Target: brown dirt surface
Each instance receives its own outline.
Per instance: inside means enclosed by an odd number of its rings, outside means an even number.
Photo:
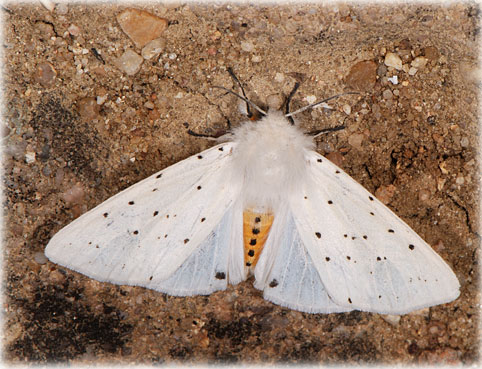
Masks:
[[[50,11],[38,3],[3,3],[4,115],[2,126],[4,177],[4,360],[11,363],[235,363],[291,363],[474,364],[478,359],[477,333],[479,302],[478,276],[479,236],[478,108],[480,7],[469,2],[449,5],[278,5],[262,6],[178,4],[162,5],[138,5],[134,6],[169,21],[160,38],[164,49],[129,75],[118,69],[118,59],[127,49],[142,54],[115,19],[127,6],[63,4]],[[323,315],[297,312],[266,302],[250,280],[208,296],[172,297],[151,290],[101,283],[45,260],[42,252],[51,237],[76,217],[125,188],[151,174],[211,146],[213,142],[187,135],[187,128],[210,135],[244,121],[235,98],[211,87],[216,86],[234,87],[226,68],[232,67],[254,102],[264,105],[284,99],[296,81],[302,82],[292,107],[356,88],[361,92],[328,102],[333,109],[317,109],[300,114],[300,124],[308,131],[345,124],[346,129],[317,138],[317,151],[336,162],[371,192],[377,194],[448,262],[461,282],[461,295],[456,301],[397,318],[362,312]],[[403,63],[400,71],[383,63],[390,52]]]

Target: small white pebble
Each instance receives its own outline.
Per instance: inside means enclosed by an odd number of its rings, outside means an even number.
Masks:
[[[395,75],[394,76],[387,78],[389,82],[390,81],[392,84],[397,85],[398,83],[398,77],[399,76]]]
[[[169,57],[170,60],[175,60],[177,58],[177,54],[173,53],[170,53],[168,57]]]
[[[104,104],[107,99],[107,94],[106,94],[102,96],[97,96],[96,99],[97,104],[100,105]]]
[[[36,161],[36,153],[31,151],[29,151],[25,153],[25,160],[27,164],[28,164],[32,163]]]
[[[308,95],[310,96],[306,96],[305,99],[308,103],[308,104],[312,104],[316,102],[317,98],[316,100],[316,96],[312,95]]]
[[[179,92],[175,97],[176,99],[180,99],[183,98],[184,94],[181,92]]]

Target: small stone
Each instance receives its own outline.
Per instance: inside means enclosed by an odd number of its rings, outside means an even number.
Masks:
[[[426,58],[432,61],[437,61],[440,55],[438,50],[437,48],[432,46],[428,46],[423,49],[423,53]]]
[[[76,184],[62,193],[61,197],[68,205],[77,204],[82,204],[84,199],[84,195],[85,195],[83,187],[79,184]]]
[[[305,97],[305,100],[309,103],[307,104],[312,104],[316,102],[317,100],[316,96],[312,95],[309,95]]]
[[[400,315],[396,315],[382,314],[381,317],[384,320],[388,323],[393,326],[397,326],[399,323],[401,319],[401,317]]]
[[[47,87],[51,86],[55,80],[57,73],[53,66],[49,63],[47,62],[43,62],[38,65],[37,68],[35,75],[35,80],[41,84],[42,86]]]
[[[78,111],[81,117],[85,122],[89,122],[95,119],[99,119],[100,107],[97,103],[97,98],[87,97],[82,99],[78,102]]]
[[[55,8],[55,12],[60,15],[66,15],[68,12],[68,4],[64,2],[60,3],[58,3]]]
[[[377,64],[372,61],[362,61],[357,63],[351,68],[349,73],[345,79],[347,86],[352,88],[356,90],[363,91],[371,90],[374,86],[376,82]]]
[[[45,252],[36,252],[34,255],[34,261],[39,264],[46,264],[48,260],[44,253]]]
[[[420,56],[418,57],[416,57],[411,63],[411,67],[415,68],[420,69],[425,67],[428,61],[428,59],[424,57]]]
[[[386,205],[389,204],[394,194],[395,194],[396,188],[394,185],[391,184],[387,186],[381,186],[376,190],[375,195],[380,201]]]
[[[137,48],[142,48],[150,41],[159,38],[160,36],[168,26],[168,22],[165,18],[160,18],[146,11],[136,9],[132,8],[128,8],[117,15],[117,20],[122,29],[135,44]]]
[[[355,133],[351,135],[350,135],[348,139],[348,143],[352,146],[358,149],[361,149],[362,143],[365,137],[365,135],[361,133]]]
[[[345,103],[342,107],[343,112],[347,115],[350,115],[351,111],[351,109],[350,105],[346,104]]]
[[[151,41],[146,44],[142,49],[141,54],[144,59],[148,60],[155,56],[159,55],[165,48],[166,42],[164,39],[159,38]]]
[[[388,69],[386,65],[382,64],[379,64],[377,68],[377,75],[380,77],[382,77],[386,75]]]
[[[28,164],[34,163],[36,160],[36,153],[31,151],[27,151],[25,154],[25,162]]]
[[[462,139],[461,137],[460,144],[463,148],[467,148],[469,145],[469,139],[467,137],[463,137]]]
[[[342,167],[344,159],[343,155],[339,152],[337,151],[333,151],[324,156],[333,163],[339,167]]]
[[[385,89],[387,90],[384,90],[382,94],[383,98],[383,99],[387,100],[391,100],[393,98],[393,94],[391,90],[389,89]]]
[[[124,72],[128,75],[134,75],[140,70],[143,60],[143,58],[132,50],[130,49],[126,51],[121,57],[116,59],[115,64],[120,70]]]
[[[465,183],[465,179],[464,179],[463,175],[460,174],[456,179],[456,181],[455,181],[458,186],[459,184],[459,186],[464,184]]]
[[[285,79],[285,77],[283,73],[276,73],[274,79],[275,81],[280,83],[284,81]]]
[[[409,72],[408,70],[408,74],[411,76],[413,76],[417,73],[418,69],[413,67],[410,67]]]
[[[108,97],[108,96],[109,95],[105,94],[101,96],[97,96],[96,99],[97,104],[100,105],[104,104]]]
[[[71,24],[67,29],[70,35],[75,36],[79,36],[81,32],[80,28],[77,26],[73,24]]]
[[[154,105],[151,101],[147,101],[144,105],[146,108],[151,110],[154,109],[155,106]]]
[[[387,53],[385,57],[384,64],[389,67],[392,67],[398,70],[401,70],[402,68],[402,61],[400,57],[397,54],[389,52],[390,53]]]
[[[392,83],[392,84],[397,85],[398,83],[398,76],[396,75],[393,76],[386,79]]]
[[[244,41],[242,42],[241,43],[241,49],[246,52],[252,52],[254,49],[254,44],[248,41]]]
[[[40,0],[40,2],[45,8],[51,12],[53,12],[55,8],[55,3],[53,1],[49,0]]]
[[[448,162],[444,161],[443,162],[439,164],[439,167],[442,173],[444,174],[448,174],[450,172],[446,169],[447,163]]]

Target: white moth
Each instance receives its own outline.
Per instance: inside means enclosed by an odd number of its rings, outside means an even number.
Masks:
[[[422,308],[452,301],[459,296],[459,282],[451,269],[437,253],[402,220],[341,169],[314,151],[313,140],[291,124],[280,111],[270,112],[258,122],[247,122],[234,130],[230,140],[188,158],[149,177],[112,197],[80,217],[57,233],[46,247],[45,254],[52,261],[98,280],[123,285],[142,286],[175,296],[203,295],[227,288],[228,283],[235,284],[245,280],[252,273],[255,277],[255,287],[262,290],[266,299],[280,305],[309,313],[330,313],[357,310],[390,314],[403,314]]]

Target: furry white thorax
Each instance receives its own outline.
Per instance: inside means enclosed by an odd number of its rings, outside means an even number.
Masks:
[[[288,121],[281,111],[270,112],[259,121],[255,122],[248,121],[234,130],[234,141],[237,145],[233,153],[235,171],[234,175],[236,181],[242,181],[244,208],[251,208],[276,211],[277,206],[281,203],[285,203],[288,196],[295,192],[294,190],[305,180],[307,163],[305,156],[307,150],[313,150],[314,144],[312,138],[307,136]]]

